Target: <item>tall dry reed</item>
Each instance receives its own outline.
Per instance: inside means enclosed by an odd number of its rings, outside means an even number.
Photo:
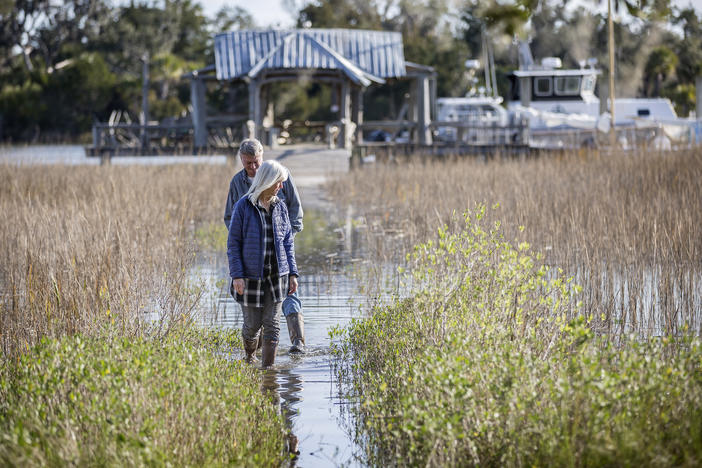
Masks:
[[[104,332],[127,335],[141,333],[148,328],[157,333],[166,333],[174,324],[190,320],[201,291],[189,276],[188,269],[194,259],[193,231],[202,223],[220,222],[229,178],[234,170],[205,166],[125,167],[78,167],[56,166],[16,167],[5,165],[0,167],[0,333],[0,345],[6,356],[35,343],[43,336],[53,337],[76,333],[89,334]]]
[[[413,245],[435,236],[437,227],[445,223],[453,230],[452,213],[462,213],[479,203],[500,204],[500,209],[491,213],[502,221],[506,237],[527,241],[544,254],[545,262],[562,268],[584,287],[582,313],[593,316],[595,330],[615,336],[633,331],[643,335],[677,334],[689,327],[698,334],[702,326],[702,227],[700,223],[702,196],[699,186],[702,175],[702,150],[688,152],[633,154],[544,156],[525,159],[496,159],[456,158],[446,161],[411,159],[403,164],[379,165],[356,171],[328,186],[334,198],[352,206],[359,225],[366,226],[373,257],[398,263]]]

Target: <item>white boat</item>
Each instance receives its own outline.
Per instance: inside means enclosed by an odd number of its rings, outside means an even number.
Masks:
[[[458,132],[458,128],[454,126],[441,126],[441,122],[450,123],[461,123],[465,125],[461,132],[461,140],[465,142],[480,143],[481,127],[504,127],[508,125],[509,117],[507,110],[502,105],[502,98],[489,96],[482,94],[469,94],[464,97],[450,97],[438,98],[436,102],[437,108],[437,133],[436,138],[443,141],[456,141]]]
[[[595,94],[597,78],[602,72],[595,67],[595,58],[581,63],[578,69],[563,69],[560,58],[551,57],[543,58],[540,65],[535,63],[527,42],[519,42],[519,57],[520,67],[510,75],[511,91],[507,104],[508,112],[517,118],[527,119],[533,136],[551,134],[555,131],[574,130],[584,130],[608,132],[610,128],[611,114],[603,109],[600,100]],[[696,120],[679,118],[668,98],[619,98],[614,101],[615,128],[650,129],[650,140],[664,147],[670,146],[670,139],[691,144],[698,140],[699,124]],[[619,141],[624,145],[629,145],[628,141]],[[610,108],[607,100],[606,110]]]
[[[470,91],[464,97],[441,97],[436,100],[436,119],[437,131],[435,136],[439,141],[453,142],[457,140],[471,144],[495,144],[494,137],[490,132],[483,131],[486,128],[505,127],[509,124],[510,118],[508,111],[503,105],[503,98],[496,95],[496,86],[494,82],[494,74],[490,74],[489,61],[485,68],[486,72],[485,76],[487,88],[481,87],[476,90],[475,85],[478,81],[475,77],[475,71],[482,66],[478,60],[467,60],[465,64],[473,85]]]
[[[487,87],[476,91],[475,86],[463,97],[443,97],[436,100],[437,140],[451,142],[460,141],[470,144],[498,144],[514,141],[516,137],[509,130],[510,124],[528,122],[531,147],[577,147],[597,144],[598,135],[610,131],[611,114],[605,110],[610,106],[603,106],[595,93],[597,78],[602,72],[596,68],[597,60],[590,59],[575,69],[563,69],[561,59],[554,57],[543,58],[540,64],[535,63],[527,42],[519,42],[519,69],[510,74],[511,90],[505,109],[502,97],[498,96],[489,49],[486,54],[485,81]],[[663,149],[670,148],[672,139],[678,145],[699,144],[702,140],[702,130],[699,120],[678,118],[669,98],[620,98],[615,100],[615,126],[620,146],[625,148],[645,141]],[[468,60],[466,64],[471,80],[476,84],[475,71],[481,66],[477,60]],[[495,128],[505,128],[501,132]]]

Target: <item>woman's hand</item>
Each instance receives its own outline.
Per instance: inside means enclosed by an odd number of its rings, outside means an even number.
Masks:
[[[232,285],[237,294],[243,295],[244,291],[245,284],[243,278],[236,278],[232,280]]]
[[[289,278],[289,288],[288,295],[292,294],[296,292],[298,288],[298,283],[297,276],[292,276],[292,274]]]

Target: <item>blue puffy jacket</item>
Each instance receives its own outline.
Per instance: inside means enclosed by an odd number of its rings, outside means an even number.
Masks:
[[[245,195],[238,201],[234,207],[229,228],[227,255],[228,254],[230,277],[235,278],[263,279],[264,242],[262,228],[263,224],[262,215]],[[294,252],[294,239],[285,203],[279,201],[271,204],[274,239],[274,247],[280,276],[288,274],[297,276],[298,272]]]

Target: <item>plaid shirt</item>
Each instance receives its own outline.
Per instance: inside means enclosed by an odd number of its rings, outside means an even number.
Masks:
[[[258,307],[264,307],[263,299],[265,291],[270,290],[274,302],[282,302],[287,295],[288,287],[288,275],[278,276],[278,266],[274,249],[273,228],[271,212],[266,210],[257,203],[256,207],[263,221],[264,245],[264,270],[263,279],[254,279],[244,278],[244,293],[240,295],[232,289],[232,294],[236,296],[236,301],[243,306]]]

